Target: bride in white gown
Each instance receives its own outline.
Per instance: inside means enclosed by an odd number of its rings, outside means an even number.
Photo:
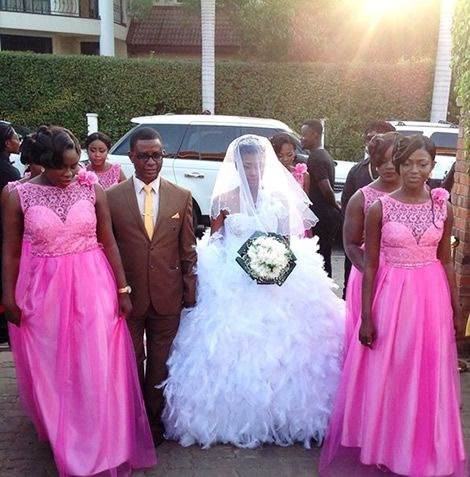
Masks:
[[[321,257],[317,252],[316,238],[303,239],[304,231],[316,222],[316,218],[308,207],[308,198],[285,168],[280,163],[267,139],[251,135],[238,138],[230,145],[218,176],[212,198],[212,220],[211,235],[204,237],[198,246],[198,286],[197,305],[183,316],[168,363],[170,377],[164,382],[166,403],[163,415],[167,438],[179,441],[184,447],[197,443],[205,447],[218,443],[229,443],[242,447],[256,447],[264,442],[286,446],[300,441],[307,449],[312,441],[322,441],[331,410],[340,372],[344,324],[344,305],[332,290],[335,286],[323,270]],[[255,231],[279,233],[290,237],[291,248],[297,258],[297,265],[283,285],[259,285],[248,276],[235,260],[238,250]]]

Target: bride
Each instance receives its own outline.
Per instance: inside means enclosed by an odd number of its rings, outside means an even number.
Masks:
[[[211,207],[212,212],[211,235],[204,237],[198,246],[198,288],[197,305],[183,317],[168,363],[170,377],[164,382],[166,403],[163,415],[167,438],[179,441],[184,447],[197,443],[205,447],[218,443],[230,443],[240,447],[255,447],[263,443],[272,443],[285,446],[299,441],[309,448],[312,440],[318,443],[322,441],[331,410],[340,372],[344,321],[343,303],[332,291],[335,286],[323,270],[321,256],[316,252],[318,239],[303,239],[304,232],[317,221],[309,206],[308,198],[289,173],[278,160],[268,139],[247,134],[237,139],[230,144],[214,188]],[[290,245],[298,264],[283,285],[259,285],[248,276],[235,260],[239,249],[255,231],[277,233],[290,237]]]

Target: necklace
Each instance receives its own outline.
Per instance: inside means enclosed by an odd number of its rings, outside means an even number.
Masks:
[[[373,174],[372,169],[371,163],[369,160],[368,165],[368,171],[371,181],[374,181],[376,179]]]

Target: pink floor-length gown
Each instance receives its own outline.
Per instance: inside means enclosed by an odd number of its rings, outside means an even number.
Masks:
[[[129,476],[133,468],[153,466],[156,462],[155,451],[140,390],[132,344],[125,321],[118,316],[116,284],[111,268],[101,247],[97,242],[94,185],[77,180],[65,188],[24,183],[17,187],[24,216],[24,230],[30,241],[29,273],[20,274],[17,284],[17,301],[21,311],[21,323],[12,346],[19,377],[19,390],[40,436],[50,442],[60,476],[97,476],[104,477]]]
[[[361,315],[362,293],[362,284],[363,274],[352,264],[346,291],[346,309],[345,332],[345,356],[352,339],[357,339],[357,337],[354,333],[357,323],[360,319]],[[360,189],[363,195],[363,206],[364,218],[371,205],[380,197],[387,193],[366,185]]]
[[[371,350],[356,341],[351,341],[320,462],[320,476],[363,477],[379,475],[399,475],[415,477],[468,477],[459,406],[460,388],[450,292],[444,269],[436,255],[446,217],[448,194],[442,188],[432,191],[433,199],[421,204],[405,204],[386,195],[380,198],[383,212],[382,227],[382,264],[376,277],[372,314],[378,336]]]

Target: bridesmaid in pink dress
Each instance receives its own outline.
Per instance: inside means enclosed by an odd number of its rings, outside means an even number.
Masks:
[[[362,321],[356,327],[360,341],[351,341],[320,462],[320,476],[361,477],[386,474],[415,477],[468,477],[459,406],[460,395],[455,336],[463,336],[464,327],[455,286],[450,244],[452,209],[445,189],[429,190],[425,184],[435,163],[435,147],[430,139],[419,135],[400,139],[394,149],[393,160],[402,179],[402,186],[392,194],[382,196],[369,210],[366,220],[366,252],[363,288]],[[380,253],[382,264],[378,266]]]
[[[377,170],[379,177],[370,184],[358,190],[351,198],[346,209],[343,228],[343,243],[345,252],[352,263],[352,267],[346,292],[345,354],[351,339],[358,338],[353,335],[356,325],[360,318],[361,313],[362,291],[362,276],[364,265],[364,226],[366,213],[372,204],[381,196],[396,190],[400,185],[400,178],[392,162],[392,154],[393,146],[400,136],[395,131],[383,134],[377,134],[370,142],[368,147],[370,156],[371,166]]]
[[[121,168],[120,164],[111,164],[107,162],[107,158],[111,145],[111,139],[105,134],[100,132],[96,132],[89,135],[85,141],[85,145],[90,163],[87,167],[87,170],[94,172],[98,177],[100,185],[105,189],[124,181],[126,178]]]
[[[290,135],[286,133],[279,133],[272,137],[270,141],[279,160],[283,165],[293,176],[296,181],[308,197],[310,186],[310,177],[307,171],[307,165],[304,163],[299,163],[295,164],[295,152],[296,144]],[[307,238],[311,238],[312,234],[311,230],[306,230],[304,236]]]
[[[131,311],[126,280],[112,231],[105,195],[93,172],[81,171],[77,175],[80,149],[77,140],[63,128],[43,126],[38,132],[32,150],[45,168],[45,172],[31,181],[20,184],[10,193],[5,208],[4,223],[6,231],[3,252],[4,303],[7,319],[17,327],[18,340],[13,350],[19,377],[19,391],[41,439],[49,440],[60,477],[83,476],[116,477],[130,476],[133,468],[153,466],[157,461],[138,381],[132,344],[124,317]],[[29,274],[18,275],[23,231],[30,241]]]

